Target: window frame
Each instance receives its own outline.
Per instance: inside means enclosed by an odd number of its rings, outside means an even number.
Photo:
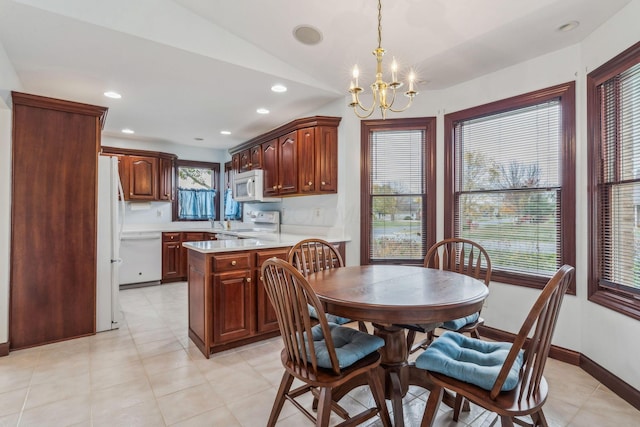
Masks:
[[[208,169],[212,169],[212,183],[213,187],[216,191],[214,202],[214,207],[216,214],[216,220],[220,220],[222,218],[220,208],[220,163],[176,159],[174,165],[175,200],[172,204],[172,220],[181,222],[200,221],[205,221],[207,220],[195,219],[181,219],[178,217],[179,209],[178,193],[179,181],[179,169],[181,166],[186,167],[190,167]]]
[[[600,251],[601,243],[599,238],[600,234],[599,196],[598,187],[600,182],[602,158],[600,154],[602,146],[600,119],[600,104],[598,96],[598,86],[640,62],[640,42],[638,42],[591,72],[587,76],[587,122],[588,130],[587,134],[588,166],[588,219],[589,241],[588,295],[588,300],[640,321],[640,300],[638,296],[626,291],[603,287],[599,284],[601,255]]]
[[[445,181],[444,208],[444,238],[455,238],[455,216],[457,212],[455,186],[456,175],[455,128],[458,122],[501,113],[534,105],[555,99],[559,99],[561,111],[561,140],[559,165],[561,169],[560,174],[560,265],[565,264],[575,266],[576,236],[575,220],[576,216],[575,175],[576,119],[575,96],[575,81],[562,84],[473,107],[444,115],[445,142],[444,177]],[[494,268],[492,272],[492,281],[539,289],[543,288],[550,277],[509,272]],[[569,286],[568,294],[576,294],[575,279]]]
[[[371,165],[369,139],[371,132],[393,130],[420,130],[425,132],[424,155],[422,162],[422,168],[425,181],[422,203],[423,220],[422,231],[425,235],[425,245],[423,258],[430,246],[435,243],[437,210],[436,203],[436,117],[422,117],[416,118],[372,120],[361,120],[361,215],[360,228],[361,232],[360,253],[360,259],[361,265],[378,264],[397,264],[422,265],[423,260],[401,260],[397,259],[381,260],[373,260],[369,259],[370,247],[370,236],[372,224],[372,207],[370,202],[371,192],[370,181]]]

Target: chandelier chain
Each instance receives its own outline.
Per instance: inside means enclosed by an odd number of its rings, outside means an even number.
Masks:
[[[378,0],[378,46],[379,50],[381,47],[382,29],[381,20],[382,22],[381,5],[381,0]]]

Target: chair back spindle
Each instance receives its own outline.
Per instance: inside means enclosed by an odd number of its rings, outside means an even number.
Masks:
[[[298,368],[300,376],[312,379],[316,377],[319,369],[317,359],[316,351],[312,337],[312,327],[316,324],[311,319],[308,307],[312,306],[319,315],[317,320],[322,330],[331,362],[333,373],[339,374],[340,370],[328,323],[321,303],[304,277],[297,269],[283,260],[272,258],[263,263],[262,270],[266,293],[274,306],[286,352],[290,361]]]
[[[328,269],[341,267],[345,266],[343,260],[340,254],[331,243],[320,239],[306,239],[297,243],[289,252],[288,257],[288,261],[298,269],[305,278],[309,274]]]
[[[458,238],[451,238],[442,240],[431,247],[428,251],[424,259],[424,267],[457,272],[484,281],[488,287],[491,277],[491,263],[489,255],[483,247],[477,243],[468,239]]]

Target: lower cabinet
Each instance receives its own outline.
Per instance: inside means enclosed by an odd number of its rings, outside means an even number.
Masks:
[[[285,258],[289,248],[283,248],[275,250],[229,252],[222,254],[203,254],[189,249],[189,282],[188,286],[189,314],[189,336],[207,358],[212,353],[225,350],[278,335],[279,331],[275,313],[260,281],[255,279],[259,277],[259,261],[274,256]]]
[[[261,278],[261,267],[263,262],[268,259],[274,257],[287,260],[288,248],[284,249],[264,250],[256,252],[255,284],[256,282],[257,308],[257,332],[263,332],[278,331],[278,324],[275,309],[271,303],[264,287],[264,284]]]
[[[279,335],[279,329],[275,312],[266,292],[261,277],[261,267],[264,260],[275,257],[285,260],[290,247],[213,253],[202,253],[188,249],[188,278],[189,336],[193,342],[207,358],[214,353]],[[345,244],[342,242],[335,244],[344,259]]]
[[[215,233],[199,232],[164,232],[162,235],[162,283],[165,283],[186,280],[188,271],[187,260],[188,256],[187,249],[181,244],[187,242],[209,240],[215,240]]]
[[[166,282],[182,280],[185,275],[185,271],[182,260],[181,233],[177,232],[171,233],[163,233],[162,242],[162,282]]]

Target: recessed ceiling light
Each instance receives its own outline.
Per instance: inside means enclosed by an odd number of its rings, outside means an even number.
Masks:
[[[219,134],[226,135],[230,135],[231,133],[230,131],[224,130],[219,132],[221,133]]]
[[[322,33],[317,29],[311,26],[307,25],[301,25],[293,28],[293,34],[295,39],[300,42],[307,45],[315,45],[321,42],[323,38]]]
[[[269,114],[270,111],[268,109],[264,108],[259,108],[256,110],[258,114]]]
[[[136,133],[131,129],[127,128],[124,129],[123,128],[121,132],[127,134],[132,134]]]
[[[287,91],[287,87],[281,84],[277,84],[273,86],[272,85],[271,90],[274,92],[280,93],[285,92]]]
[[[202,141],[205,139],[201,137],[194,137],[194,140],[197,141]]]
[[[577,21],[570,21],[558,27],[557,30],[561,32],[567,32],[573,30],[579,26],[581,24]]]
[[[113,91],[106,91],[108,92],[104,92],[104,96],[115,99],[119,99],[121,98],[121,94],[118,93]]]

